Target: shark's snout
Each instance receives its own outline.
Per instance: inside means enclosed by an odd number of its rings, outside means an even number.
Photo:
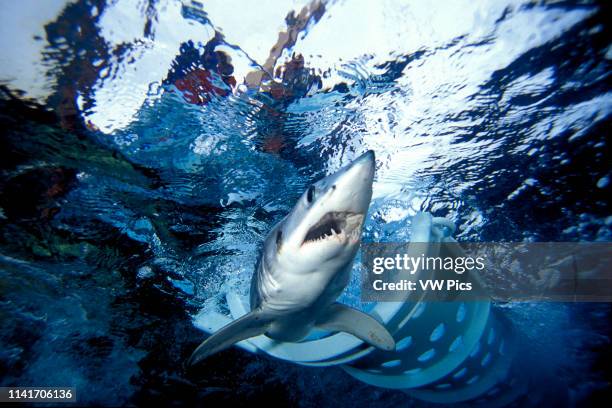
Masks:
[[[373,166],[375,162],[375,154],[373,150],[368,150],[367,152],[363,154],[354,161],[353,165],[355,165],[362,162],[367,162],[367,163],[372,165]]]
[[[334,194],[337,200],[343,203],[345,207],[344,211],[365,214],[369,206],[372,194],[372,187],[375,170],[375,156],[373,151],[369,150],[354,161],[348,166],[342,169],[337,173],[334,181],[335,189]]]
[[[368,178],[373,179],[375,166],[375,155],[373,150],[369,150],[360,156],[351,163],[346,169],[346,173],[354,176],[360,176]]]

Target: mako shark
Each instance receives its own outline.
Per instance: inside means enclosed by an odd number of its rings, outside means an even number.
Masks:
[[[371,199],[375,164],[374,151],[368,151],[349,165],[311,185],[301,197],[290,213],[271,229],[265,240],[262,253],[251,282],[250,297],[251,312],[228,324],[201,343],[187,362],[192,366],[209,356],[238,342],[262,334],[277,341],[296,342],[305,338],[314,327],[333,332],[341,331],[349,333],[377,348],[389,351],[395,348],[395,341],[385,327],[371,316],[335,301],[349,282],[353,261],[359,246],[364,221]]]

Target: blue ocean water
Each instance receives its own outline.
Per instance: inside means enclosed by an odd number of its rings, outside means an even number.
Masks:
[[[209,358],[197,372],[187,373],[182,364],[205,335],[192,325],[192,317],[202,309],[226,312],[224,296],[230,290],[246,293],[262,239],[312,181],[334,171],[370,148],[377,153],[377,174],[364,240],[372,243],[409,241],[411,216],[421,210],[455,221],[459,241],[610,241],[612,237],[609,130],[612,101],[609,72],[612,55],[608,4],[588,2],[381,2],[351,1],[236,4],[230,2],[57,0],[41,5],[34,1],[13,3],[2,10],[1,70],[2,170],[0,174],[0,385],[75,385],[81,404],[107,405],[240,403],[246,400],[305,406],[372,406],[423,405],[401,392],[365,386],[337,368],[305,368],[232,349]],[[524,339],[530,370],[546,372],[539,387],[552,377],[568,387],[569,405],[588,405],[610,396],[610,304],[518,303],[498,305]],[[341,300],[359,306],[357,273]]]

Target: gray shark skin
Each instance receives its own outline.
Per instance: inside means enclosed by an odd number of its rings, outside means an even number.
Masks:
[[[371,316],[342,304],[335,302],[349,282],[353,261],[359,247],[363,224],[371,199],[375,164],[374,151],[368,151],[349,165],[311,185],[298,201],[290,213],[271,230],[265,240],[262,253],[251,282],[250,299],[251,312],[225,326],[205,340],[194,352],[188,361],[189,365],[196,364],[207,357],[240,341],[263,334],[274,340],[292,342],[301,341],[314,327],[334,332],[341,331],[349,333],[369,344],[383,350],[394,350],[395,342],[385,327]]]

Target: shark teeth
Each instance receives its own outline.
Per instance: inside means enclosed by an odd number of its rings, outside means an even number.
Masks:
[[[347,231],[353,230],[355,225],[354,219],[362,220],[364,215],[348,212],[329,212],[322,217],[316,224],[312,226],[306,235],[303,244],[313,242],[325,240],[332,238],[341,241],[347,239]]]

